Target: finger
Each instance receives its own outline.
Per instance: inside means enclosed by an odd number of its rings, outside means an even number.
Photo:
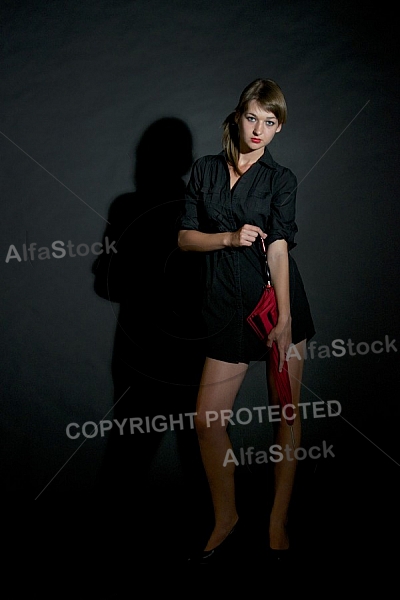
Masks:
[[[248,224],[243,225],[243,229],[249,232],[253,232],[257,238],[258,235],[263,236],[265,235],[261,228],[260,227]]]
[[[248,236],[251,236],[251,242],[254,243],[254,242],[257,238],[259,236],[264,240],[267,236],[267,234],[263,232],[263,230],[256,226],[248,225],[250,224],[245,224],[242,229],[243,233]]]
[[[284,366],[286,355],[284,351],[282,350],[280,350],[279,353],[279,359],[280,357],[279,364],[279,369],[278,367],[279,372],[282,372]]]
[[[243,245],[250,246],[254,243],[254,239],[250,236],[248,235],[244,235],[241,239],[241,244]]]
[[[245,241],[246,241],[248,245],[252,245],[255,241],[257,237],[257,235],[250,235],[252,234],[245,236]]]
[[[262,229],[258,227],[256,227],[257,232],[257,236],[258,235],[263,239],[265,239],[266,235]]]

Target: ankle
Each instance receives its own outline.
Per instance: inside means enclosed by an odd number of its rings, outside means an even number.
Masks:
[[[288,522],[286,518],[285,521],[279,520],[275,520],[270,522],[269,531],[269,538],[270,548],[276,550],[285,550],[289,548],[289,540],[286,523]]]
[[[234,529],[238,521],[238,517],[229,521],[225,521],[221,523],[216,524],[213,530],[205,548],[204,549],[205,551],[209,551],[216,548],[218,546],[227,538]]]

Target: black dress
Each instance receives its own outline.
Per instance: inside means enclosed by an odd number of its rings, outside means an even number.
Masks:
[[[308,301],[297,265],[290,252],[296,245],[294,239],[297,229],[295,221],[295,210],[297,179],[291,171],[275,162],[266,148],[262,157],[230,188],[230,175],[224,152],[217,155],[204,156],[194,163],[186,191],[184,211],[180,223],[181,229],[196,230],[207,233],[235,231],[245,224],[257,225],[269,235],[265,241],[268,245],[278,239],[286,239],[289,251],[289,268],[290,301],[292,321],[292,343],[296,344],[304,339],[310,339],[315,332]],[[258,240],[251,247],[229,248],[206,253],[206,277],[202,312],[206,330],[206,353],[209,357],[232,363],[266,360],[268,356],[268,349],[256,336],[246,319],[260,298],[265,281],[263,257]]]

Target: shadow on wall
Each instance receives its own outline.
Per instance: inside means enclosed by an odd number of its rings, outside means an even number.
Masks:
[[[204,359],[200,313],[202,286],[202,255],[194,253],[182,253],[177,246],[178,221],[183,208],[185,187],[183,177],[189,170],[193,161],[191,133],[186,124],[177,118],[167,117],[153,122],[143,134],[136,148],[134,178],[136,191],[118,196],[111,204],[108,216],[109,224],[104,232],[103,244],[114,244],[115,250],[100,255],[93,264],[94,286],[96,294],[108,301],[120,303],[113,350],[112,373],[114,388],[114,426],[110,432],[103,465],[95,492],[98,499],[110,500],[123,498],[131,507],[133,501],[142,504],[147,502],[148,474],[166,428],[171,429],[171,417],[175,422],[174,429],[184,474],[198,485],[199,475],[193,473],[201,466],[196,435],[186,414],[195,411],[197,391]]]

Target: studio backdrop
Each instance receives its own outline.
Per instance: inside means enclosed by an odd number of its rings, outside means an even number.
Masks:
[[[235,108],[242,88],[257,77],[275,79],[285,92],[289,119],[268,148],[276,161],[297,174],[297,246],[292,250],[306,287],[317,333],[307,346],[302,392],[303,441],[293,510],[300,528],[319,539],[326,549],[337,545],[350,521],[364,541],[383,542],[387,525],[365,531],[364,518],[378,505],[388,519],[396,502],[399,467],[397,374],[399,369],[398,63],[395,50],[394,18],[370,13],[358,2],[172,1],[56,2],[4,2],[2,10],[2,114],[0,127],[2,222],[1,249],[2,291],[2,482],[6,498],[53,504],[90,498],[123,504],[135,520],[144,506],[152,506],[154,524],[166,526],[166,513],[174,520],[177,546],[185,540],[191,512],[201,503],[207,520],[210,507],[193,427],[196,393],[203,357],[199,311],[203,266],[200,258],[177,250],[176,228],[191,167],[196,157],[221,152],[222,121]],[[265,526],[263,503],[270,490],[268,450],[272,441],[272,419],[268,404],[263,363],[252,362],[237,400],[229,428],[237,462],[239,499],[250,520]]]

